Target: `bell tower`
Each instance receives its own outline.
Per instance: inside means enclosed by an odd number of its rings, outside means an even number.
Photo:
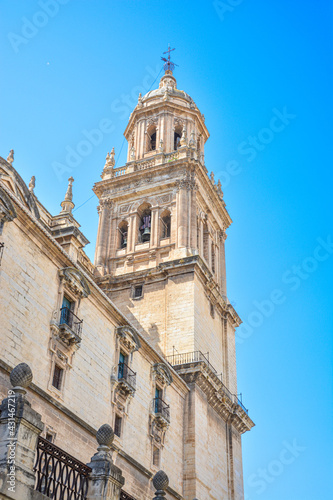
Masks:
[[[227,229],[232,222],[223,199],[221,181],[215,182],[214,174],[209,175],[204,160],[204,146],[209,136],[204,117],[189,94],[178,88],[169,57],[158,88],[140,96],[124,133],[128,143],[127,161],[125,165],[115,168],[115,151],[107,154],[106,162],[100,178],[103,179],[95,184],[94,191],[99,198],[99,226],[95,253],[96,280],[98,284],[155,349],[164,355],[191,387],[191,407],[188,411],[188,432],[184,445],[187,458],[184,466],[186,480],[184,497],[243,499],[240,434],[254,425],[237,396],[235,329],[241,323],[238,315],[226,297],[225,241]],[[217,426],[215,430],[223,440],[216,449],[216,463],[210,463],[217,475],[222,466],[226,471],[216,480],[223,492],[210,497],[207,478],[201,477],[199,459],[207,452],[207,464],[211,459],[207,450],[200,451],[200,444],[207,438],[200,435],[200,432],[209,432],[210,425]],[[196,428],[200,404],[204,404],[206,431]],[[218,425],[208,414],[216,398],[214,409],[220,408]],[[208,389],[207,375],[201,377],[202,370],[208,370],[212,385]]]

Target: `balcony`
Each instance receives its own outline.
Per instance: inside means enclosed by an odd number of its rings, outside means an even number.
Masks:
[[[59,332],[59,336],[65,343],[70,344],[79,344],[81,341],[82,328],[83,320],[81,320],[67,307],[63,307],[60,309]]]
[[[191,365],[193,366],[201,364],[205,364],[208,369],[210,375],[212,379],[217,383],[218,391],[225,401],[229,401],[229,404],[238,406],[248,415],[248,410],[243,404],[241,399],[236,395],[231,392],[224,384],[222,380],[222,374],[217,374],[217,370],[210,364],[209,359],[209,353],[204,354],[200,351],[193,351],[195,352],[180,353],[174,354],[166,358],[169,364],[174,367],[177,371],[186,370]]]
[[[126,363],[122,362],[121,361],[118,365],[118,381],[120,388],[121,389],[126,393],[134,393],[136,389],[136,372],[133,371]]]
[[[163,427],[167,426],[170,422],[170,406],[165,403],[161,398],[158,397],[153,399],[152,404],[152,412],[154,415],[157,422]]]
[[[204,362],[211,371],[216,374],[217,372],[214,367],[210,364],[209,359],[209,353],[204,354],[200,351],[193,351],[195,352],[180,353],[174,354],[166,358],[167,360],[173,367],[188,364]]]

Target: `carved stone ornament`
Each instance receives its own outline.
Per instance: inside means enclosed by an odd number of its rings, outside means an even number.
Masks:
[[[125,348],[128,353],[131,353],[140,349],[141,345],[139,338],[137,334],[133,328],[129,326],[121,326],[116,328],[116,336],[121,346]]]
[[[13,219],[17,217],[17,215],[14,207],[9,197],[1,187],[0,188],[0,223],[8,222],[13,220]]]
[[[111,208],[112,206],[112,201],[109,199],[105,198],[100,200],[100,206],[102,209],[107,208]]]
[[[173,380],[170,369],[169,368],[166,364],[162,363],[157,363],[153,365],[152,370],[153,376],[155,381],[159,383],[162,386],[166,386],[170,385],[173,381]]]
[[[74,294],[79,296],[83,298],[87,297],[90,293],[90,290],[87,279],[84,276],[78,269],[69,267],[59,270],[60,279],[64,281]]]

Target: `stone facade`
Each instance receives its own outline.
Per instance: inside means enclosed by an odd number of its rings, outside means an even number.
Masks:
[[[4,245],[0,271],[1,326],[0,395],[5,398],[10,387],[8,374],[20,362],[28,363],[34,374],[34,382],[27,388],[29,400],[44,422],[42,435],[86,464],[96,450],[95,435],[101,424],[108,423],[117,431],[112,445],[115,466],[121,470],[125,480],[124,490],[136,500],[152,499],[154,489],[150,479],[162,467],[169,476],[167,499],[243,500],[241,434],[252,427],[253,423],[238,398],[234,333],[241,320],[227,299],[224,244],[231,219],[226,209],[220,182],[215,183],[213,173],[209,179],[204,162],[204,145],[209,136],[204,119],[191,97],[179,90],[171,71],[166,71],[158,89],[140,97],[124,133],[129,145],[126,166],[115,168],[114,149],[107,157],[101,180],[93,188],[99,199],[99,222],[94,266],[83,251],[87,241],[73,215],[72,177],[59,214],[53,217],[34,195],[34,181],[27,187],[11,163],[0,158],[0,207],[1,241]]]

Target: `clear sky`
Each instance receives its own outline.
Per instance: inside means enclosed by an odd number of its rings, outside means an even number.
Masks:
[[[97,229],[97,199],[91,196],[93,183],[99,180],[107,152],[115,145],[118,167],[125,162],[125,145],[119,155],[128,118],[137,101],[138,92],[147,92],[162,68],[161,55],[169,43],[174,47],[175,73],[179,88],[190,94],[204,114],[211,136],[206,146],[206,166],[221,180],[227,207],[234,222],[228,231],[227,248],[228,296],[244,322],[237,335],[239,389],[257,427],[243,437],[244,482],[247,500],[320,500],[332,496],[332,284],[333,252],[332,210],[332,2],[301,0],[152,1],[126,0],[111,1],[57,0],[24,1],[2,0],[1,5],[0,155],[6,158],[11,148],[15,150],[14,165],[26,182],[36,175],[36,194],[53,214],[58,214],[70,174],[74,177],[75,215],[90,243],[86,250],[92,260]]]

